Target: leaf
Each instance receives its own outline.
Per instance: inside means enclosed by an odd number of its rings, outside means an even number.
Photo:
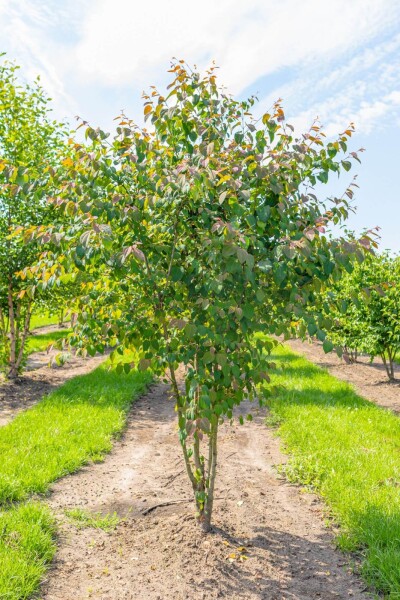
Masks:
[[[184,331],[185,335],[188,339],[192,339],[196,334],[197,332],[197,328],[194,324],[188,323],[185,327]]]
[[[203,356],[203,361],[205,364],[209,364],[209,363],[213,362],[214,358],[214,355],[209,351],[207,351]]]
[[[226,365],[227,363],[227,355],[224,353],[217,353],[216,356],[216,362],[222,367]]]
[[[141,359],[138,366],[139,370],[143,371],[148,369],[150,367],[151,363],[152,362],[148,359]]]
[[[284,281],[286,279],[287,269],[285,263],[280,262],[276,270],[274,272],[274,279],[276,283],[280,286]]]
[[[182,268],[176,265],[174,265],[171,269],[171,278],[173,282],[176,282],[182,279],[184,272]]]
[[[350,161],[344,160],[340,162],[347,173],[351,168],[352,166],[352,163]]]
[[[237,256],[240,263],[243,264],[245,263],[248,256],[248,255],[247,251],[244,249],[239,247],[238,249],[237,247]]]
[[[325,353],[328,353],[332,351],[334,347],[333,343],[330,341],[331,340],[325,339],[323,343],[323,349]]]
[[[263,272],[267,273],[268,272],[272,269],[272,263],[269,259],[265,259],[265,260],[260,261],[257,265],[259,269]]]
[[[313,323],[309,323],[307,329],[310,336],[312,336],[316,334],[318,329],[317,325]]]
[[[145,262],[145,256],[143,252],[135,245],[134,245],[131,247],[133,255],[140,261],[143,262]]]

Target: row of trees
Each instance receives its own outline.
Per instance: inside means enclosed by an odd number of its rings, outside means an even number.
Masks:
[[[169,381],[175,404],[185,467],[193,489],[199,521],[205,530],[210,529],[217,464],[219,427],[225,419],[233,420],[235,407],[247,399],[263,403],[274,364],[268,359],[277,335],[293,335],[301,322],[300,335],[309,334],[323,340],[326,351],[334,348],[326,333],[333,326],[328,308],[337,301],[326,292],[365,258],[374,242],[367,233],[360,241],[328,235],[331,225],[340,225],[349,215],[352,187],[340,198],[319,199],[313,190],[316,182],[327,183],[330,175],[348,171],[357,155],[346,150],[352,127],[328,143],[317,122],[304,134],[296,137],[279,103],[257,120],[251,113],[256,99],[236,101],[217,84],[214,68],[203,76],[177,61],[171,67],[171,82],[164,96],[154,87],[144,98],[144,117],[149,126],[143,128],[123,114],[113,135],[85,125],[85,142],[79,142],[72,135],[67,143],[64,126],[49,119],[47,100],[38,84],[20,87],[15,80],[15,67],[4,65],[1,74],[2,87],[10,90],[3,117],[5,123],[0,138],[0,191],[2,274],[0,283],[3,336],[10,376],[16,374],[33,304],[61,285],[76,289],[79,317],[71,342],[84,352],[103,352],[107,346],[123,356],[127,348],[136,352],[135,368],[148,369]],[[118,370],[128,372],[134,364],[118,362]],[[177,380],[178,365],[184,365],[184,382]]]
[[[342,348],[345,360],[349,362],[355,362],[360,353],[368,354],[372,360],[377,356],[381,357],[390,381],[395,380],[394,363],[400,356],[400,257],[394,257],[387,253],[368,255],[366,260],[355,266],[351,273],[346,273],[342,278],[328,293],[330,298],[331,314],[333,321],[330,333],[331,339]]]
[[[66,125],[53,119],[49,100],[38,79],[32,84],[21,83],[17,78],[18,67],[4,60],[0,65],[0,368],[9,378],[15,378],[23,368],[25,343],[29,332],[32,313],[34,309],[54,313],[58,313],[67,300],[75,294],[67,287],[61,292],[54,288],[46,290],[46,285],[42,282],[41,293],[35,293],[34,287],[28,286],[19,273],[25,268],[36,263],[42,250],[37,242],[33,240],[28,244],[14,231],[19,227],[25,228],[35,225],[58,224],[62,219],[61,214],[47,200],[55,191],[52,175],[62,167],[61,161],[65,156],[68,131]]]

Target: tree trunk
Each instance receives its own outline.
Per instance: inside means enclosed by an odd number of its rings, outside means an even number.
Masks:
[[[31,304],[28,304],[26,313],[25,318],[24,325],[20,342],[19,350],[16,362],[16,372],[19,372],[24,354],[26,340],[29,332],[31,316]]]
[[[218,418],[215,416],[215,421],[210,424],[210,432],[208,436],[208,464],[206,470],[204,457],[201,454],[201,450],[200,445],[201,441],[198,430],[194,434],[192,452],[190,455],[187,446],[187,438],[181,435],[181,443],[186,470],[193,489],[197,511],[197,520],[199,524],[204,532],[209,532],[211,528],[211,522],[213,509],[217,462]],[[169,365],[172,392],[176,402],[176,406],[179,420],[184,419],[185,415],[186,400],[185,396],[180,393],[173,365]]]
[[[12,277],[9,275],[9,282],[8,286],[7,295],[9,318],[9,332],[10,340],[8,362],[9,367],[7,375],[8,378],[13,379],[18,376],[18,370],[16,365],[17,359],[17,326],[15,316],[15,311],[13,295]]]
[[[215,486],[217,464],[218,418],[213,426],[211,426],[211,431],[209,441],[209,458],[208,473],[206,495],[206,500],[204,506],[203,514],[201,516],[201,524],[204,532],[209,532],[211,528],[211,523],[213,510]]]
[[[394,365],[393,358],[389,350],[388,353],[388,357],[386,357],[385,352],[382,352],[381,357],[384,364],[389,381],[391,382],[395,380],[394,373]]]

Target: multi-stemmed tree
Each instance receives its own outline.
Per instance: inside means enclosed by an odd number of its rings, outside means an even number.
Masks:
[[[40,251],[34,239],[27,245],[20,235],[15,235],[15,229],[54,222],[55,211],[45,200],[51,189],[51,169],[57,166],[57,158],[62,146],[65,126],[52,119],[48,99],[37,80],[31,85],[18,82],[16,65],[3,61],[0,65],[0,365],[10,379],[16,377],[22,366],[26,338],[28,334],[34,300],[31,290],[26,294],[26,284],[19,276],[19,271],[36,262]]]
[[[180,62],[172,65],[172,81],[165,97],[154,88],[144,99],[144,115],[149,124],[146,130],[122,115],[114,137],[90,127],[86,129],[87,144],[73,143],[68,179],[59,181],[60,188],[53,204],[70,216],[70,225],[58,229],[42,228],[38,236],[54,249],[45,252],[34,274],[43,273],[50,281],[69,279],[73,271],[87,273],[86,293],[81,299],[75,343],[94,353],[112,345],[118,353],[133,347],[138,355],[137,366],[168,377],[176,406],[183,457],[195,497],[199,521],[207,531],[211,522],[217,461],[218,429],[223,420],[234,418],[234,408],[245,400],[262,400],[260,386],[268,382],[272,367],[267,354],[276,342],[270,338],[257,339],[254,333],[281,334],[292,330],[294,313],[322,334],[314,301],[325,284],[351,261],[356,244],[350,248],[344,239],[333,239],[326,235],[330,224],[339,224],[349,213],[348,197],[321,202],[312,190],[316,181],[327,182],[329,174],[351,167],[346,151],[351,128],[332,143],[326,143],[317,123],[305,134],[296,139],[279,103],[258,121],[250,113],[255,100],[236,101],[217,85],[214,68],[203,77]],[[182,383],[177,374],[179,364],[185,367]],[[128,371],[132,364],[117,366]],[[37,229],[28,235],[38,237]]]

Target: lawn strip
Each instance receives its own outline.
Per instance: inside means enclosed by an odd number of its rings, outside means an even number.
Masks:
[[[38,587],[45,570],[55,551],[53,520],[46,506],[29,501],[30,496],[47,492],[52,482],[63,476],[74,472],[89,462],[102,460],[105,454],[111,450],[113,438],[122,431],[125,425],[128,411],[133,401],[145,391],[153,378],[149,372],[132,371],[128,374],[119,374],[108,369],[109,361],[86,375],[75,377],[47,396],[31,409],[18,415],[11,423],[0,429],[0,598],[7,600],[22,600],[30,597]]]
[[[285,347],[276,349],[272,358],[278,363],[278,371],[272,382],[283,386],[271,402],[270,422],[279,425],[278,431],[290,456],[284,472],[291,481],[311,486],[324,498],[335,520],[342,527],[336,541],[340,548],[347,551],[357,551],[362,559],[361,573],[368,585],[392,598],[400,598],[400,422],[398,417],[358,396],[350,385],[333,377],[327,372]]]
[[[29,598],[37,589],[46,569],[46,565],[50,562],[55,552],[54,536],[55,532],[55,523],[49,509],[40,503],[27,502],[4,510],[0,510],[0,599],[5,600],[24,600]]]
[[[46,397],[28,411],[19,414],[12,422],[0,429],[0,504],[24,500],[34,493],[45,493],[53,481],[78,469],[87,462],[100,460],[111,449],[113,436],[122,431],[126,420],[126,414],[134,399],[143,393],[151,379],[151,375],[147,372],[132,371],[127,375],[117,374],[114,370],[109,371],[107,362],[90,373],[73,378]]]
[[[57,315],[41,314],[36,314],[36,313],[32,315],[30,323],[30,329],[32,330],[38,328],[44,327],[50,325],[54,325],[59,323],[59,319]]]
[[[25,351],[27,355],[37,352],[46,351],[51,344],[55,344],[67,336],[72,330],[70,329],[63,329],[41,334],[39,333],[28,337],[26,343]]]

